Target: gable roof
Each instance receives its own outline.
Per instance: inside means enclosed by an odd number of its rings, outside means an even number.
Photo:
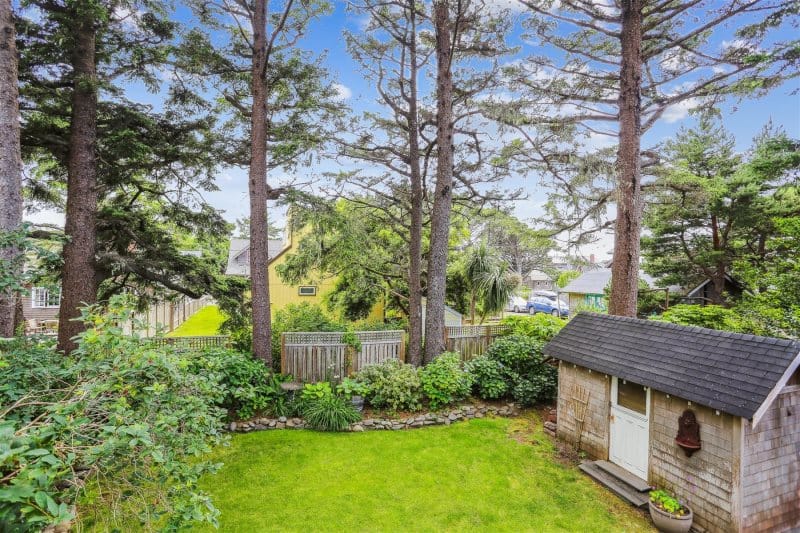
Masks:
[[[249,259],[245,261],[238,260],[244,253],[249,250],[250,244],[249,239],[231,238],[227,264],[225,272],[226,275],[233,275],[250,276],[250,270]],[[270,261],[276,257],[286,246],[283,240],[279,239],[270,239],[268,242],[268,257]]]
[[[603,294],[606,287],[611,279],[611,269],[602,268],[600,269],[592,270],[585,272],[573,280],[563,288],[560,292],[580,294]]]
[[[610,268],[599,268],[594,270],[586,271],[559,291],[564,293],[585,294],[604,294],[606,288],[611,280],[612,272]],[[642,271],[639,271],[639,279],[644,281],[651,287],[655,287],[655,280],[650,276]]]
[[[553,340],[544,347],[544,353],[558,359],[621,378],[718,410],[757,421],[760,416],[754,417],[777,386],[782,387],[800,361],[800,342],[685,326],[663,322],[581,312],[569,322]]]
[[[550,275],[541,270],[535,269],[529,272],[527,279],[534,281],[553,281]]]

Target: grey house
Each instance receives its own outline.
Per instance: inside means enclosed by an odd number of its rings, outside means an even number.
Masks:
[[[583,312],[571,320],[543,351],[559,361],[557,437],[577,445],[597,462],[584,464],[581,469],[637,504],[644,503],[649,486],[670,490],[695,511],[695,528],[702,531],[784,531],[800,529],[800,342],[760,337],[652,321]]]

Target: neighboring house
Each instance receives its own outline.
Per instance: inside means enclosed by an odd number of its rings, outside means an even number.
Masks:
[[[555,286],[553,279],[546,272],[539,270],[533,270],[525,277],[524,284],[533,290],[552,290]]]
[[[445,326],[461,326],[463,323],[463,315],[449,306],[445,306]],[[422,297],[421,301],[422,313],[422,327],[424,332],[426,321],[426,315],[427,301],[425,297]]]
[[[31,321],[35,321],[37,326],[46,321],[54,321],[58,320],[61,298],[61,292],[59,287],[31,287],[29,293],[22,296],[22,304],[23,316],[26,322]]]
[[[603,311],[607,310],[607,298],[605,292],[606,287],[610,284],[612,273],[611,268],[599,268],[585,272],[557,292],[567,294],[570,314],[574,314],[583,309],[591,309]],[[655,280],[640,270],[639,279],[644,281],[651,287],[655,287]]]
[[[557,435],[598,461],[582,463],[582,470],[636,505],[646,505],[649,486],[667,489],[693,510],[696,530],[717,532],[798,531],[800,527],[800,353],[800,342],[691,327],[625,317],[581,313],[570,321],[544,349],[544,354],[559,360],[557,416]]]
[[[287,232],[286,240],[272,239],[268,240],[268,249],[269,263],[268,270],[271,308],[273,313],[291,304],[298,304],[304,302],[308,302],[320,305],[323,303],[323,295],[333,289],[337,278],[312,273],[307,283],[296,285],[286,284],[277,273],[277,267],[285,262],[289,254],[293,249],[299,236],[293,232]],[[250,248],[249,239],[241,239],[235,238],[231,239],[226,270],[226,275],[250,276]],[[373,309],[369,319],[383,319],[383,303],[378,303]]]
[[[686,293],[686,295],[680,298],[680,303],[706,305],[713,302],[711,297],[713,290],[713,281],[709,278],[704,281],[694,288]],[[741,284],[726,274],[725,279],[725,292],[736,298],[740,297],[743,290]]]

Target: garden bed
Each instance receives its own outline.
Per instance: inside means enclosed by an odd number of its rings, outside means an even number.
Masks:
[[[349,431],[392,430],[412,429],[437,425],[448,425],[455,422],[490,416],[508,417],[517,415],[520,411],[514,403],[506,403],[496,402],[490,403],[476,402],[456,406],[449,409],[431,412],[407,413],[402,413],[392,416],[380,411],[366,411],[361,421],[351,424]],[[234,432],[246,432],[279,429],[304,429],[308,426],[302,418],[294,417],[282,417],[272,418],[261,417],[246,421],[231,422],[227,430]]]

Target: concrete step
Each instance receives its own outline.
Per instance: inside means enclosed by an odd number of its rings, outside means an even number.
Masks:
[[[603,460],[594,461],[598,467],[640,492],[648,492],[653,489],[647,482],[616,464]]]
[[[647,506],[649,497],[647,492],[640,492],[623,481],[601,468],[594,461],[585,461],[579,465],[579,469],[600,484],[604,486],[621,498],[637,508],[643,508]]]

